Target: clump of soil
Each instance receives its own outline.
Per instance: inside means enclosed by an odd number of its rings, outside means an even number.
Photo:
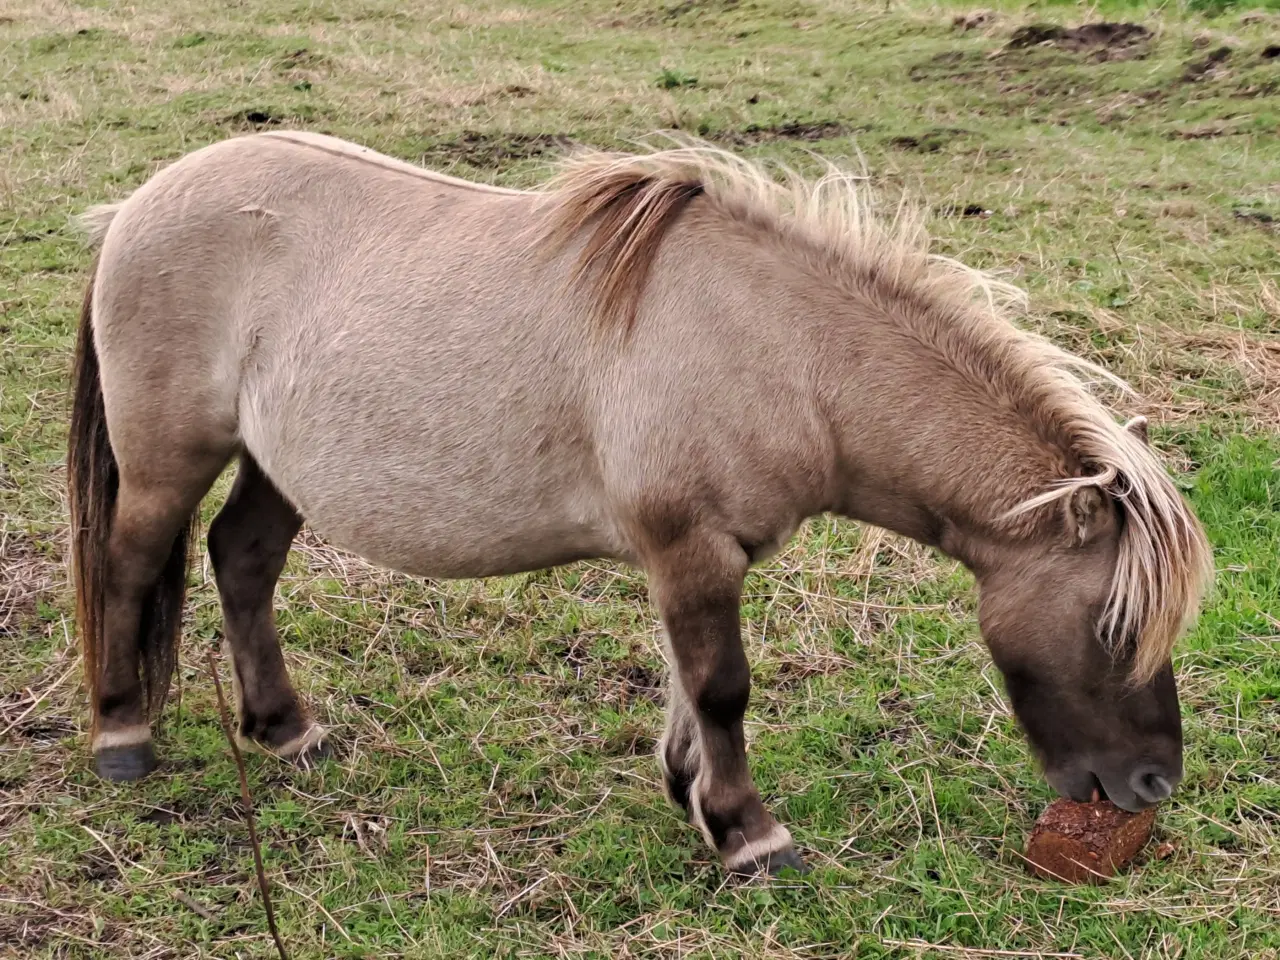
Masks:
[[[1075,53],[1092,53],[1095,59],[1102,60],[1129,59],[1139,54],[1153,34],[1140,24],[1099,22],[1072,28],[1051,24],[1033,24],[1021,27],[1014,32],[1006,45],[1006,49],[1022,49],[1045,45],[1049,45]]]
[[[958,15],[953,18],[952,25],[956,30],[969,31],[990,25],[997,19],[994,10],[981,9]]]
[[[1276,218],[1271,214],[1264,211],[1247,209],[1234,209],[1233,216],[1237,219],[1256,223],[1260,225],[1269,226],[1276,222]]]
[[[287,115],[278,112],[270,108],[249,108],[227,115],[225,122],[234,127],[255,129],[280,125],[288,119]]]
[[[964,135],[967,131],[954,128],[936,128],[917,135],[901,135],[891,138],[888,142],[890,146],[899,149],[922,153],[937,153],[949,142],[957,137]]]
[[[985,218],[990,217],[993,211],[979,204],[970,203],[966,204],[947,204],[938,208],[937,215],[944,217],[957,217],[970,218],[974,217]]]

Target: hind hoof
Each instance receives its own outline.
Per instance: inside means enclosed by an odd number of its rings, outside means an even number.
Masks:
[[[154,770],[157,765],[156,755],[152,743],[148,742],[124,746],[104,747],[95,753],[95,768],[98,776],[103,779],[115,782],[122,782],[140,779]]]

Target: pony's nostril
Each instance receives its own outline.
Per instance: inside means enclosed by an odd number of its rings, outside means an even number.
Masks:
[[[1148,789],[1151,798],[1155,798],[1164,799],[1172,794],[1172,787],[1165,778],[1157,774],[1146,774],[1143,778],[1143,783]]]
[[[1145,801],[1153,804],[1163,801],[1172,795],[1177,778],[1172,779],[1157,769],[1146,768],[1135,771],[1130,777],[1130,785],[1136,794]]]

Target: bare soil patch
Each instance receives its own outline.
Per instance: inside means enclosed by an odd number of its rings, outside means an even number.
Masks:
[[[476,131],[466,131],[457,138],[432,145],[422,152],[423,162],[452,163],[464,163],[477,168],[495,168],[510,162],[563,153],[577,142],[565,134],[553,133],[525,134],[493,134]]]
[[[780,141],[801,141],[814,142],[844,136],[853,131],[848,125],[835,121],[819,121],[809,122],[787,121],[775,125],[765,126],[752,124],[739,131],[727,131],[715,136],[716,141],[735,145],[752,145]]]
[[[1051,24],[1032,24],[1018,28],[1009,39],[1005,49],[1023,49],[1047,45],[1074,53],[1089,53],[1095,61],[1131,59],[1144,54],[1146,46],[1152,35],[1151,31],[1139,24],[1100,22],[1072,28]]]

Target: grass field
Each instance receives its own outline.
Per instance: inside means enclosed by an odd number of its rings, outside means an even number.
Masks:
[[[1280,949],[1280,53],[1280,13],[1226,2],[993,5],[994,14],[918,3],[752,0],[409,4],[378,0],[242,0],[232,3],[0,0],[0,957],[272,957],[232,764],[204,662],[221,629],[207,560],[195,567],[179,684],[160,739],[164,768],[141,784],[109,787],[91,774],[67,582],[63,460],[70,343],[89,258],[68,223],[87,204],[123,197],[161,166],[193,148],[250,129],[300,127],[349,137],[394,155],[490,182],[531,185],[572,142],[614,146],[656,130],[679,128],[743,152],[818,170],[815,154],[864,171],[890,206],[904,193],[933,209],[937,250],[1010,275],[1032,295],[1028,325],[1130,379],[1142,395],[1118,410],[1145,413],[1214,541],[1219,582],[1202,620],[1179,649],[1188,775],[1137,870],[1102,889],[1073,889],[1028,878],[1017,853],[1050,793],[1031,764],[976,631],[969,575],[905,541],[831,520],[811,523],[784,554],[750,576],[743,614],[756,685],[748,722],[756,781],[817,869],[802,880],[734,886],[662,796],[652,747],[662,725],[661,662],[643,576],[601,562],[490,582],[422,583],[371,569],[304,533],[280,587],[281,629],[296,683],[339,738],[340,756],[307,773],[255,756],[247,763],[283,936],[294,957],[941,957],[1276,958]],[[1007,46],[1017,28],[1041,21],[1075,26],[1082,16],[1140,22],[1151,37],[1097,47]]]

